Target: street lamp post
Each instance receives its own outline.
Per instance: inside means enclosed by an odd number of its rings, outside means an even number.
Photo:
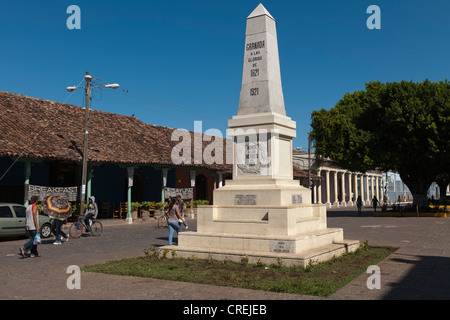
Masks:
[[[117,84],[110,84],[98,86],[91,86],[92,76],[87,71],[84,78],[85,80],[85,87],[75,87],[77,86],[70,87],[66,87],[67,91],[72,92],[79,88],[85,88],[85,114],[84,137],[83,157],[82,166],[82,179],[80,207],[80,215],[84,215],[84,206],[86,190],[87,162],[88,147],[89,129],[89,108],[92,88],[100,87],[104,87],[109,88],[116,89],[120,86]]]

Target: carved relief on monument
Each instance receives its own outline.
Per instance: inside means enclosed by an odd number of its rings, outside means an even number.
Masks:
[[[237,175],[269,175],[270,173],[271,164],[269,154],[267,139],[262,139],[258,141],[251,139],[246,138],[244,142],[244,139],[236,138],[235,142],[236,150],[235,148],[237,162],[236,167],[237,171]]]

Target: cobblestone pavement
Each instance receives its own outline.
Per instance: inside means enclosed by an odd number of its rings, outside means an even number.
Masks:
[[[344,227],[344,238],[349,239],[357,239],[363,242],[367,240],[370,245],[399,247],[399,250],[378,264],[381,272],[381,289],[367,289],[366,281],[371,274],[365,273],[328,298],[324,298],[223,287],[122,276],[98,274],[83,272],[81,276],[81,290],[68,290],[66,283],[68,278],[67,267],[73,265],[79,266],[128,257],[142,256],[145,248],[154,244],[163,245],[167,244],[168,229],[157,229],[155,220],[129,225],[122,220],[103,220],[104,232],[100,237],[83,236],[57,246],[53,245],[54,237],[44,239],[39,248],[40,258],[19,258],[17,254],[19,246],[26,242],[26,239],[4,239],[0,241],[0,263],[2,270],[0,277],[0,299],[26,299],[35,300],[44,299],[59,300],[99,299],[106,300],[220,300],[325,300],[446,299],[450,299],[450,218],[406,218],[372,217],[369,211],[363,211],[363,216],[358,216],[355,208],[328,209],[328,227]],[[196,230],[196,220],[188,220],[191,230]]]

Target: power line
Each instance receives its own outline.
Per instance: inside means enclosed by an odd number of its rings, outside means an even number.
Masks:
[[[133,98],[144,102],[171,109],[175,111],[179,114],[181,113],[199,116],[199,112],[188,110],[186,110],[183,106],[179,106],[162,102],[154,101],[144,98],[137,97],[129,94],[129,93],[116,92],[112,92],[116,95],[121,95],[127,97]],[[222,123],[224,122],[224,120],[202,113],[201,116],[208,119]]]
[[[29,143],[25,146],[24,147],[22,152],[14,161],[10,166],[0,178],[0,181],[3,181],[2,180],[11,169],[23,155],[24,153],[28,148],[34,141],[50,123],[53,119],[57,113],[55,111],[50,117],[47,122],[36,134]],[[73,93],[72,91],[64,101],[63,103],[66,103],[72,95]],[[78,86],[82,83],[84,79],[80,81],[80,83],[76,86]]]
[[[97,92],[122,102],[128,103],[143,109],[148,110],[149,108],[135,103],[130,101],[127,101],[118,97],[102,92],[94,91]],[[184,120],[184,119],[174,115],[170,113],[166,114],[165,115],[166,115],[179,120]],[[163,112],[159,111],[151,110],[154,112],[164,115],[165,114]]]
[[[183,112],[186,112],[186,109],[191,109],[197,115],[199,111],[205,114],[212,115],[214,116],[209,118],[214,120],[223,121],[218,119],[218,118],[214,118],[215,115],[219,116],[219,118],[223,117],[228,117],[228,115],[216,112],[212,113],[210,109],[206,109],[179,102],[169,99],[150,94],[137,89],[124,87],[125,86],[121,85],[122,93],[130,96],[134,98],[144,100],[150,103],[161,105],[174,108],[182,109]],[[103,83],[107,83],[106,81],[98,78],[94,78]]]

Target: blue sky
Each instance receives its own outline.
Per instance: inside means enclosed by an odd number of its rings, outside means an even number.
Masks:
[[[147,123],[193,130],[195,120],[203,120],[203,130],[217,128],[225,134],[228,119],[237,114],[242,74],[246,18],[261,1],[246,0],[122,1],[106,1],[62,0],[34,1],[2,1],[0,8],[0,63],[1,69],[0,90],[61,102],[68,98],[67,86],[78,85],[87,70],[95,77],[122,86],[117,90],[109,89],[95,92],[91,107],[94,109],[135,116]],[[384,82],[405,80],[422,81],[427,78],[433,81],[445,80],[449,75],[450,35],[450,1],[389,0],[291,1],[278,0],[261,2],[276,20],[283,90],[287,115],[297,122],[297,136],[293,146],[306,148],[311,112],[323,108],[328,109],[334,106],[345,93],[363,89],[366,82],[377,80]],[[81,8],[81,30],[70,30],[66,28],[67,8],[72,3]],[[381,30],[370,30],[366,27],[367,7],[373,4],[381,8]],[[69,98],[68,103],[83,106],[83,90],[78,90]]]

